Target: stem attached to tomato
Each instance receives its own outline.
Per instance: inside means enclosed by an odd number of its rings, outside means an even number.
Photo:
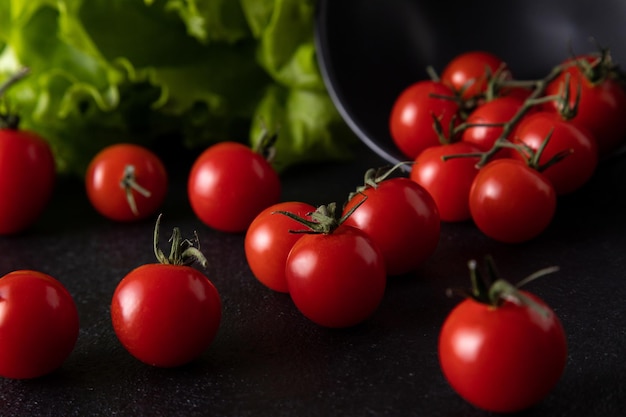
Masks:
[[[127,201],[133,214],[136,216],[139,216],[139,212],[137,208],[136,202],[133,194],[133,190],[137,192],[143,196],[143,197],[148,198],[151,196],[151,192],[137,183],[136,178],[135,169],[135,165],[126,165],[124,170],[124,174],[120,182],[120,186],[125,192]]]
[[[208,262],[206,258],[199,249],[199,240],[197,235],[194,231],[194,241],[198,247],[194,247],[194,242],[188,239],[183,239],[179,227],[173,229],[172,235],[169,241],[171,242],[170,255],[167,257],[159,247],[159,231],[162,214],[159,214],[155,226],[153,237],[153,247],[156,258],[162,264],[187,266],[192,264],[197,261],[205,268]]]
[[[481,273],[475,260],[469,260],[468,265],[472,286],[470,290],[462,289],[449,289],[447,294],[458,294],[472,299],[478,302],[495,307],[499,306],[505,301],[510,301],[520,305],[525,305],[544,316],[551,314],[547,309],[519,290],[524,285],[542,276],[558,271],[559,268],[554,266],[541,269],[528,276],[514,285],[501,278],[496,268],[494,260],[491,256],[485,256],[486,276]]]
[[[364,198],[340,218],[338,218],[337,211],[337,206],[335,202],[320,206],[313,212],[307,215],[312,219],[309,220],[290,212],[281,210],[275,211],[271,214],[279,214],[284,215],[307,227],[307,229],[301,230],[289,230],[290,233],[321,234],[330,234],[342,224],[360,205],[364,203],[368,196],[361,194]]]

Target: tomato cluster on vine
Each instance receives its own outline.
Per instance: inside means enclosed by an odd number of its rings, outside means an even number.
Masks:
[[[499,241],[515,243],[533,239],[547,228],[556,213],[557,197],[577,191],[589,181],[601,160],[624,145],[626,138],[626,91],[623,84],[623,74],[613,61],[608,49],[564,60],[551,69],[545,77],[535,80],[520,80],[515,78],[512,70],[499,56],[483,51],[471,51],[458,55],[448,62],[439,77],[432,71],[432,79],[416,81],[399,94],[391,110],[389,123],[392,139],[408,160],[414,161],[410,177],[429,191],[437,203],[442,221],[453,222],[472,220],[483,233]]]
[[[317,324],[328,327],[348,327],[361,323],[373,314],[383,298],[388,277],[413,272],[433,254],[438,245],[440,232],[440,219],[434,200],[423,187],[407,178],[393,175],[398,166],[385,171],[374,169],[366,171],[364,184],[349,194],[342,208],[335,203],[315,207],[308,203],[296,201],[281,202],[271,206],[258,214],[247,230],[244,243],[246,258],[253,274],[262,283],[271,289],[289,294],[300,312]]]

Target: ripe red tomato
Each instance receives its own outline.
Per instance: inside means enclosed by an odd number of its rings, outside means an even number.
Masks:
[[[539,165],[545,164],[557,154],[564,151],[572,151],[569,155],[541,172],[554,186],[557,195],[563,195],[577,190],[589,180],[593,174],[598,163],[598,152],[596,142],[590,133],[581,126],[577,126],[562,119],[558,113],[538,112],[523,119],[517,128],[515,142],[525,144],[535,151],[537,151],[549,135],[549,140],[543,149],[539,161]],[[512,152],[513,158],[524,160],[529,155],[524,155],[518,152]]]
[[[71,295],[61,283],[49,275],[40,272],[28,270],[20,270],[9,273],[0,279],[0,375],[7,378],[28,379],[43,376],[59,368],[73,350],[79,334],[79,318],[77,308]]]
[[[114,330],[119,340],[128,352],[144,363],[159,367],[173,367],[185,364],[199,357],[208,347],[216,336],[221,320],[221,302],[218,291],[208,278],[198,270],[187,265],[186,254],[190,244],[188,240],[181,240],[179,229],[174,229],[172,244],[176,248],[174,256],[168,260],[158,249],[160,263],[142,265],[129,273],[119,283],[113,295],[111,306],[111,317]],[[155,249],[158,233],[158,220],[155,235]]]
[[[87,169],[85,177],[85,183],[87,195],[94,208],[102,215],[112,220],[125,222],[144,219],[154,214],[161,206],[166,196],[168,184],[168,177],[164,166],[158,156],[146,148],[138,145],[123,143],[109,146],[100,151],[92,160]]]
[[[2,199],[0,206],[0,235],[8,235],[22,232],[33,224],[41,215],[45,209],[52,195],[56,177],[55,161],[49,145],[38,135],[30,131],[7,128],[2,128],[0,132],[0,185],[0,195]]]
[[[547,178],[521,161],[506,158],[493,160],[479,170],[470,189],[469,200],[470,212],[476,225],[484,234],[496,240],[509,243],[517,243],[527,241],[537,236],[545,230],[550,223],[556,210],[556,193],[553,186]]]
[[[472,144],[483,151],[489,151],[502,134],[503,130],[503,126],[488,126],[510,122],[523,106],[523,101],[514,96],[505,96],[496,98],[490,101],[481,104],[472,111],[465,122],[469,125],[478,125],[476,126],[470,126],[464,129],[461,137],[462,141]],[[509,133],[508,138],[514,137]]]
[[[399,177],[382,180],[374,186],[370,185],[365,187],[360,194],[355,194],[346,204],[343,211],[344,216],[357,205],[361,204],[346,219],[343,224],[355,227],[365,232],[382,252],[386,269],[388,275],[399,275],[414,271],[436,251],[440,236],[440,219],[436,204],[432,197],[423,187],[407,178]]]
[[[441,74],[440,78],[442,82],[456,91],[460,92],[463,99],[470,99],[486,91],[490,76],[496,73],[504,63],[502,59],[491,53],[484,51],[469,51],[458,55],[448,62]]]
[[[295,305],[304,316],[319,325],[334,328],[343,328],[353,326],[362,322],[368,318],[376,311],[384,295],[386,283],[386,275],[384,259],[380,250],[364,232],[354,227],[343,224],[330,233],[305,234],[294,245],[287,259],[286,266],[286,274],[290,295]]]
[[[545,92],[546,95],[558,95],[565,89],[567,76],[569,76],[570,106],[573,106],[576,102],[578,88],[580,88],[580,98],[578,103],[576,116],[572,119],[572,123],[588,129],[595,138],[598,144],[599,155],[604,156],[615,150],[626,141],[626,95],[626,91],[619,81],[609,77],[593,82],[589,80],[579,66],[575,65],[569,67],[548,85]],[[548,103],[548,107],[553,110],[560,110],[560,104],[556,101]],[[577,58],[589,62],[597,60],[596,56],[589,55]]]
[[[268,288],[280,292],[289,292],[285,275],[285,266],[288,254],[295,243],[303,234],[298,233],[290,233],[290,230],[302,230],[302,225],[289,217],[275,213],[280,210],[290,212],[300,217],[305,218],[317,208],[304,202],[289,201],[275,204],[262,211],[251,223],[245,235],[244,245],[247,262],[255,277]]]
[[[440,144],[440,139],[434,127],[433,117],[439,118],[444,136],[449,136],[450,125],[456,116],[460,106],[454,99],[454,92],[448,87],[439,82],[424,80],[413,84],[404,90],[395,101],[390,114],[390,133],[395,144],[410,160],[414,160],[423,149]]]
[[[541,401],[554,387],[560,378],[565,367],[567,356],[566,336],[558,317],[542,300],[528,292],[520,291],[525,297],[531,298],[542,311],[509,298],[496,307],[468,298],[457,305],[447,317],[440,332],[438,349],[440,364],[445,377],[455,391],[463,398],[476,407],[493,412],[506,413],[521,411]]]
[[[450,155],[467,154],[474,154],[482,151],[471,143],[457,142],[449,145],[440,145],[426,149],[417,157],[410,173],[410,179],[424,187],[432,197],[436,203],[441,221],[456,222],[468,220],[471,218],[469,207],[469,190],[478,171],[477,165],[479,157],[459,157],[443,160],[442,157]]]
[[[188,196],[193,210],[200,220],[211,228],[226,232],[243,232],[262,210],[279,201],[281,186],[278,174],[263,156],[242,144],[234,142],[221,142],[206,149],[194,162],[188,180]]]

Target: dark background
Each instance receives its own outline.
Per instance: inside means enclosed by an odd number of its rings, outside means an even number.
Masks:
[[[109,302],[116,286],[126,273],[143,263],[152,262],[153,219],[135,224],[117,224],[100,217],[88,204],[79,180],[61,179],[50,207],[38,223],[25,235],[0,238],[0,274],[23,268],[39,269],[59,279],[75,297],[82,325],[76,348],[61,369],[46,377],[27,381],[0,379],[0,415],[5,416],[176,416],[180,415],[245,416],[488,416],[462,401],[448,386],[439,369],[436,346],[438,331],[447,313],[460,299],[446,297],[445,289],[468,285],[467,260],[492,254],[505,278],[515,282],[540,268],[558,264],[560,272],[541,278],[526,287],[546,300],[560,317],[568,336],[569,354],[565,374],[550,396],[521,416],[621,416],[626,403],[625,326],[626,221],[623,214],[626,207],[626,160],[618,156],[603,162],[592,181],[580,191],[559,201],[557,216],[547,231],[533,241],[518,245],[501,244],[485,237],[470,223],[444,224],[437,253],[414,274],[390,279],[384,301],[373,318],[351,329],[331,330],[312,324],[297,311],[288,296],[270,291],[255,280],[247,266],[243,249],[243,235],[218,233],[201,224],[194,216],[185,197],[185,178],[190,166],[186,163],[167,161],[173,179],[163,213],[162,236],[177,225],[187,237],[196,230],[209,263],[207,274],[222,294],[224,320],[213,344],[198,361],[177,369],[156,369],[143,364],[129,355],[117,341],[109,320]],[[385,164],[373,153],[360,144],[352,161],[302,167],[283,173],[283,200],[303,200],[315,205],[342,200],[360,182],[365,169]]]
[[[471,223],[443,224],[439,249],[416,273],[390,279],[382,305],[370,320],[353,328],[333,331],[311,323],[298,312],[287,295],[273,292],[256,281],[247,266],[243,249],[243,235],[219,233],[201,224],[191,211],[184,189],[192,155],[176,160],[171,152],[162,152],[173,181],[163,209],[162,237],[176,225],[189,237],[196,230],[209,263],[206,272],[221,293],[224,317],[216,340],[199,360],[178,369],[154,369],[132,358],[117,341],[109,321],[109,304],[117,283],[136,266],[153,261],[152,244],[153,219],[133,224],[116,224],[101,217],[89,206],[80,180],[60,178],[53,201],[35,226],[20,236],[0,237],[0,275],[18,269],[36,269],[60,279],[75,298],[82,325],[76,348],[61,369],[45,377],[27,381],[0,379],[0,416],[346,416],[375,416],[480,417],[490,415],[467,404],[450,389],[440,371],[437,358],[437,334],[448,312],[460,299],[446,297],[445,289],[468,285],[467,260],[493,255],[503,276],[514,282],[539,269],[557,264],[561,271],[528,284],[528,289],[546,300],[561,319],[568,336],[569,354],[564,375],[550,396],[520,416],[606,417],[626,414],[625,312],[626,288],[626,162],[624,154],[604,160],[590,183],[574,194],[560,199],[555,219],[544,234],[530,242],[517,245],[502,244],[485,237]],[[338,77],[330,87],[336,98],[357,97],[351,104],[337,102],[357,134],[370,146],[375,140],[390,150],[385,118],[395,94],[414,76],[421,79],[425,64],[440,66],[455,53],[482,47],[498,52],[525,76],[541,75],[547,65],[568,55],[566,41],[573,33],[581,49],[591,32],[606,34],[599,41],[618,48],[618,57],[624,60],[624,1],[524,1],[430,2],[379,0],[363,2],[333,0],[320,2],[319,22],[330,24],[317,45],[338,45],[340,49],[320,55],[325,65],[332,58],[342,58],[342,64],[326,70],[325,75]],[[283,173],[283,200],[302,200],[316,205],[342,201],[361,181],[365,169],[383,165],[385,161],[360,143],[352,161],[299,167]],[[562,24],[524,24],[542,18],[555,19]]]

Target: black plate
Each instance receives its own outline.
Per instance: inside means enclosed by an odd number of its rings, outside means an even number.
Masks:
[[[481,49],[495,53],[507,62],[517,78],[537,78],[547,74],[552,67],[572,53],[594,52],[598,46],[610,47],[616,61],[626,66],[626,0],[518,0],[496,1],[479,0],[470,2],[390,0],[318,0],[316,35],[319,63],[331,96],[346,122],[364,143],[385,159],[394,163],[405,159],[393,143],[388,131],[388,118],[393,102],[402,89],[419,79],[427,78],[426,67],[431,64],[438,71],[456,54],[469,50]]]

